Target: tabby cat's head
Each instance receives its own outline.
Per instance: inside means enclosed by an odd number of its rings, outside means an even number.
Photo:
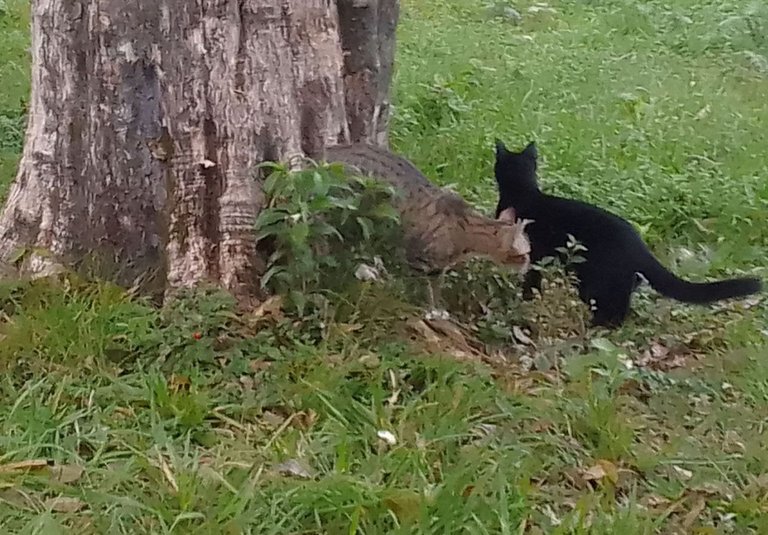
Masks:
[[[535,142],[531,141],[522,151],[518,152],[509,151],[501,140],[496,140],[496,147],[495,176],[502,199],[508,196],[512,199],[528,192],[538,191],[538,186],[536,176],[538,154]]]

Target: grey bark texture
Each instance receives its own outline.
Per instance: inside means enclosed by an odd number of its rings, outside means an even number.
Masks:
[[[321,153],[324,146],[361,140],[385,146],[399,0],[312,0],[156,0],[32,0],[32,91],[25,145],[19,170],[0,218],[0,261],[15,262],[26,272],[42,275],[57,265],[82,265],[86,259],[120,284],[133,284],[138,278],[161,290],[191,287],[208,281],[222,286],[246,302],[260,299],[258,280],[264,266],[256,248],[253,223],[263,203],[259,177],[253,170],[258,163]]]

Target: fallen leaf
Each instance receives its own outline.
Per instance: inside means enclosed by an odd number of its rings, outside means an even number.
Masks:
[[[60,497],[50,498],[44,502],[44,506],[49,509],[56,512],[71,513],[77,512],[86,507],[87,504],[78,498],[66,497],[62,496]]]
[[[528,12],[533,14],[538,13],[548,13],[552,14],[557,13],[556,9],[548,6],[545,4],[536,4],[527,8]]]
[[[119,407],[119,406],[112,409],[116,416],[123,418],[130,418],[136,416],[135,412],[132,407]]]
[[[367,368],[372,369],[378,368],[380,364],[380,359],[375,355],[369,354],[365,354],[359,358],[358,362],[362,364]]]
[[[268,316],[280,317],[281,316],[283,301],[283,297],[279,295],[270,296],[270,297],[253,310],[251,314],[253,319],[259,319]]]
[[[61,483],[73,483],[79,480],[83,475],[85,470],[83,466],[72,464],[67,464],[63,465],[56,465],[49,468],[53,479]]]
[[[541,433],[546,432],[554,428],[554,422],[547,420],[538,419],[533,421],[529,428],[530,431],[534,433]]]
[[[734,494],[729,488],[728,484],[724,482],[707,481],[690,489],[691,491],[706,497],[710,497],[728,501],[732,501],[734,498]],[[749,493],[749,486],[743,488],[743,494],[745,495]]]
[[[562,519],[558,517],[550,505],[546,504],[539,510],[546,516],[547,516],[553,526],[558,526],[562,523]]]
[[[355,278],[359,280],[367,282],[372,281],[379,279],[380,275],[379,270],[372,266],[362,263],[357,266],[357,267],[354,273]]]
[[[249,364],[249,369],[252,373],[256,373],[268,369],[272,364],[270,361],[258,360],[252,360]]]
[[[261,419],[264,423],[271,427],[279,427],[285,422],[286,418],[282,416],[271,411],[264,411],[262,414]]]
[[[669,353],[669,349],[662,345],[657,342],[653,342],[650,347],[651,355],[655,358],[659,359],[665,357]]]
[[[306,411],[300,411],[294,415],[294,421],[298,427],[304,430],[310,429],[318,419],[318,414],[314,410],[310,409]]]
[[[476,434],[483,436],[490,436],[496,433],[498,426],[493,424],[481,423],[474,427],[473,430]]]
[[[348,323],[338,323],[334,325],[337,330],[343,334],[350,334],[360,330],[365,326],[362,324],[356,323],[352,324]]]
[[[743,300],[742,305],[743,309],[750,309],[760,304],[762,300],[762,296],[753,296],[755,297],[750,297]]]
[[[642,497],[640,503],[645,506],[651,508],[665,507],[671,503],[671,501],[665,497],[654,494],[650,494]]]
[[[611,483],[616,484],[618,481],[618,469],[615,464],[609,461],[600,459],[594,465],[582,473],[582,477],[588,481],[601,481],[604,479],[608,479]]]
[[[739,435],[736,431],[732,430],[728,430],[725,434],[722,448],[724,452],[731,453],[742,453],[746,451],[746,446],[740,439]]]
[[[253,391],[255,385],[255,381],[252,377],[245,375],[240,376],[238,380],[243,390],[248,391]]]
[[[688,480],[692,478],[693,474],[692,472],[686,469],[676,466],[673,465],[672,468],[674,472],[678,475],[681,480]]]
[[[682,526],[686,532],[690,532],[691,528],[707,505],[704,496],[698,495],[693,499],[693,504],[689,512],[685,516],[682,521]]]
[[[302,463],[295,459],[291,459],[279,464],[274,468],[282,475],[296,477],[303,479],[311,479],[312,475],[308,467],[305,467]]]
[[[31,459],[33,460],[28,460],[8,463],[0,465],[0,474],[5,473],[11,473],[20,471],[39,470],[43,469],[53,464],[53,461],[45,459]]]
[[[397,444],[397,439],[395,435],[389,431],[385,430],[378,430],[377,433],[378,438],[390,446],[393,446]]]
[[[450,315],[448,311],[441,309],[431,309],[425,314],[424,318],[428,321],[450,321]]]
[[[427,342],[436,344],[440,344],[440,339],[437,335],[424,321],[420,320],[410,320],[407,325],[417,334],[423,337]]]
[[[173,473],[170,467],[162,455],[159,455],[158,458],[159,462],[159,466],[163,474],[171,487],[174,493],[178,493],[179,488],[177,482]]]
[[[392,394],[390,396],[387,400],[388,405],[395,405],[399,399],[400,391],[397,387],[397,378],[393,370],[388,370],[388,374],[390,381],[390,385],[392,390]]]
[[[527,355],[520,356],[518,361],[522,371],[527,372],[533,369],[535,363],[533,358]]]
[[[520,327],[516,325],[512,327],[512,332],[515,339],[521,343],[528,345],[535,346],[534,342],[530,339]]]

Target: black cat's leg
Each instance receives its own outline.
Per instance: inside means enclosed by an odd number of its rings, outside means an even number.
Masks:
[[[636,277],[632,274],[627,276],[621,275],[605,279],[600,286],[594,289],[593,294],[596,308],[593,312],[592,325],[597,326],[612,328],[619,327],[625,320],[629,312],[632,292],[636,283]]]
[[[540,292],[541,290],[542,275],[540,271],[531,268],[525,275],[524,279],[522,296],[524,300],[531,300],[534,296],[534,289]]]

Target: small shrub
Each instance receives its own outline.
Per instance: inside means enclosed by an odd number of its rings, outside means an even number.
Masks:
[[[262,211],[256,223],[259,243],[269,248],[270,255],[266,272],[262,279],[262,287],[287,296],[287,303],[303,314],[310,299],[326,290],[337,290],[352,279],[356,264],[382,254],[392,255],[399,242],[399,217],[392,204],[395,191],[388,185],[370,178],[347,175],[340,164],[313,165],[306,169],[292,173],[284,166],[274,165],[264,187],[269,200],[267,208]]]

